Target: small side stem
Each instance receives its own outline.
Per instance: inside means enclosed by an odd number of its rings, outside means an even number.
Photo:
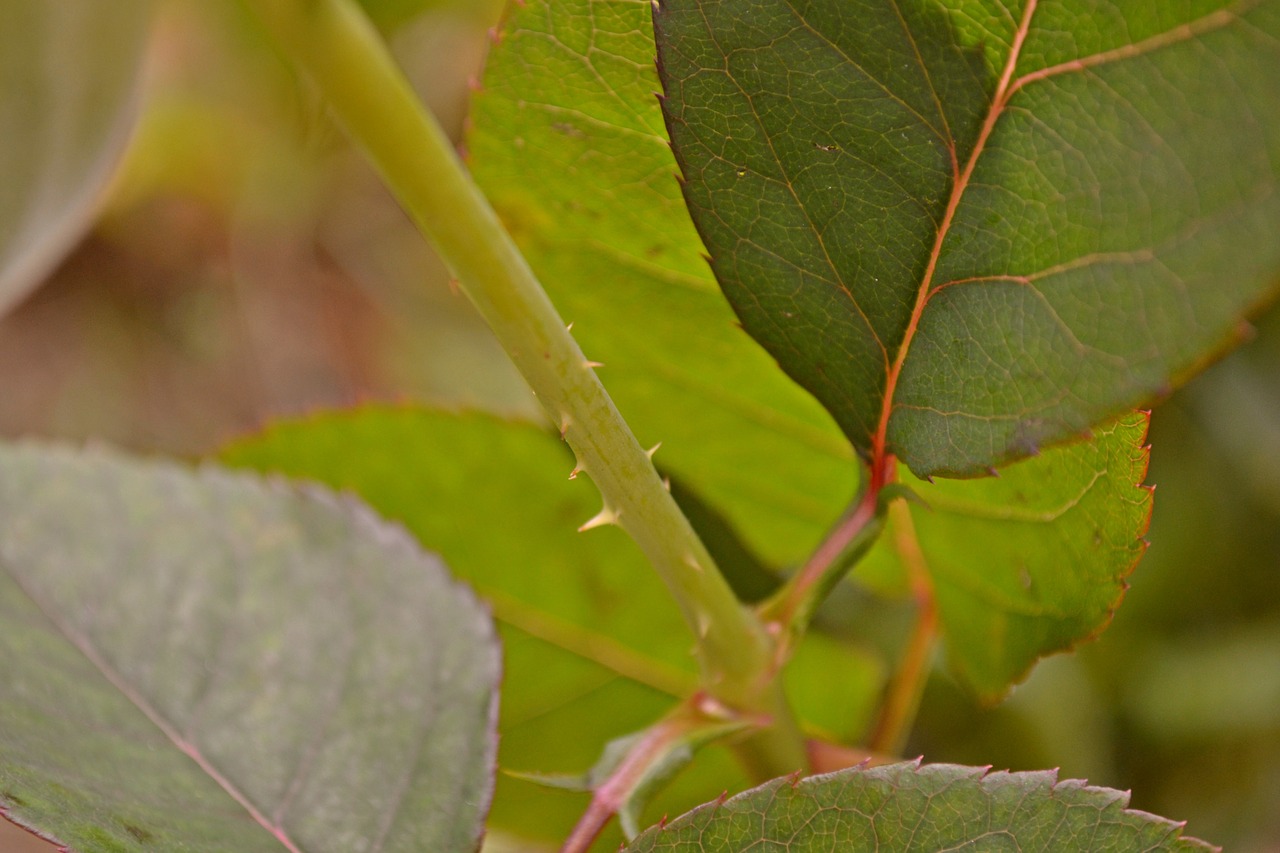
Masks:
[[[693,632],[707,690],[726,703],[749,709],[758,704],[771,676],[772,644],[759,621],[737,600],[615,406],[492,208],[467,174],[445,134],[421,104],[374,29],[353,0],[244,0],[283,51],[316,85],[341,124],[362,147],[409,214],[434,245],[525,378],[603,496],[605,510],[600,519],[616,522],[636,540],[672,593]],[[803,759],[802,743],[792,750]]]
[[[924,556],[916,536],[909,508],[899,501],[890,510],[895,545],[906,568],[917,610],[916,621],[896,674],[890,686],[875,729],[868,744],[868,750],[882,754],[899,754],[904,746],[922,698],[937,637],[938,619],[936,600]]]
[[[885,509],[881,502],[881,492],[891,480],[895,459],[891,455],[873,466],[863,490],[845,516],[839,521],[806,562],[781,589],[758,607],[761,620],[784,635],[780,644],[780,655],[789,654],[791,646],[803,635],[817,608],[851,566],[865,554],[875,542],[882,529]]]

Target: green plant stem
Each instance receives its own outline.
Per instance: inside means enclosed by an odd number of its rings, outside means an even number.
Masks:
[[[407,211],[438,251],[463,289],[482,314],[602,494],[605,506],[601,520],[617,523],[634,538],[671,591],[694,634],[706,689],[724,702],[744,709],[774,711],[769,683],[772,644],[757,618],[739,603],[619,413],[516,246],[465,169],[445,134],[422,106],[369,21],[352,0],[246,0],[283,52],[313,81],[342,125],[364,150]],[[797,742],[787,755],[770,758],[785,773],[803,764],[803,746]]]

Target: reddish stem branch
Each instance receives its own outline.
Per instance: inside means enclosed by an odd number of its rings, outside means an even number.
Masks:
[[[905,504],[899,503],[891,508],[894,543],[907,570],[909,581],[918,610],[911,636],[889,690],[875,729],[867,747],[873,753],[899,754],[917,713],[927,678],[938,629],[938,616],[936,600],[926,561],[916,536],[909,509]]]

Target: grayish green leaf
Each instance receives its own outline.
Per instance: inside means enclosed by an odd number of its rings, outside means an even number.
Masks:
[[[313,487],[304,491],[211,467],[194,473],[175,465],[134,461],[103,451],[0,447],[0,751],[0,811],[80,851],[190,850],[209,851],[465,851],[475,847],[491,792],[498,658],[492,625],[484,608],[402,530],[379,520],[362,504]]]
[[[136,114],[142,55],[152,7],[151,0],[117,0],[107,3],[84,0],[3,0],[0,4],[0,190],[0,313],[4,313],[40,282],[88,227],[105,187],[124,148]]]

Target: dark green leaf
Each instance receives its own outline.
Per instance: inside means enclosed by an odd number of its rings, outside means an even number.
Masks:
[[[193,472],[168,464],[132,461],[109,452],[0,448],[0,643],[0,807],[10,817],[80,851],[468,851],[476,845],[491,792],[498,656],[492,625],[483,607],[400,529],[381,522],[363,505],[314,488],[302,491],[213,468]]]
[[[1052,0],[948,0],[936,3],[855,0],[660,0],[654,15],[670,136],[686,177],[685,194],[722,286],[747,329],[832,412],[859,451],[876,459],[894,453],[920,475],[972,475],[1070,437],[1170,387],[1236,337],[1240,317],[1272,289],[1280,275],[1280,3],[1270,0],[1105,4]]]
[[[1115,851],[1185,851],[1214,849],[1202,841],[1181,836],[1182,825],[1146,813],[1127,809],[1129,794],[1072,780],[1058,781],[1056,772],[990,773],[988,768],[904,763],[868,769],[856,768],[798,781],[780,778],[721,803],[706,804],[663,827],[650,828],[625,850],[629,853],[656,851],[711,853],[751,850],[797,853],[842,850],[959,850]]]
[[[87,228],[132,127],[136,111],[140,67],[152,5],[151,0],[118,0],[108,3],[18,2],[5,4],[0,35],[0,207],[0,314],[8,310],[46,275]]]

